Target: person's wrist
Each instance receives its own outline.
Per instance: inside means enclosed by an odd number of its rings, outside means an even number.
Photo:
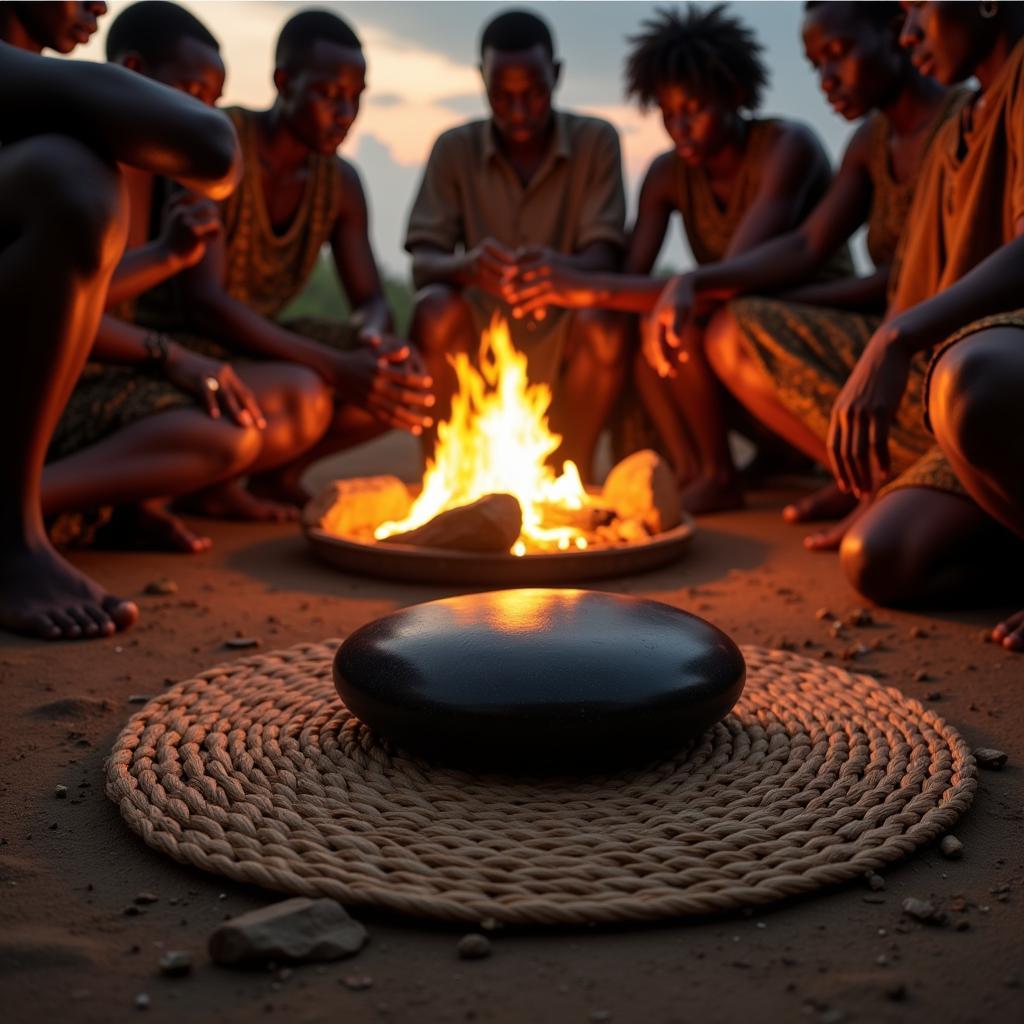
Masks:
[[[144,362],[147,366],[161,370],[165,368],[172,356],[175,343],[165,334],[155,331],[150,331],[143,336],[142,344],[145,354]]]

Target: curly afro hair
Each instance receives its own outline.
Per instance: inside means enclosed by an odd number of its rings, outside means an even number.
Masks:
[[[625,71],[627,95],[645,109],[657,103],[657,90],[667,84],[684,85],[699,95],[739,109],[757,110],[770,77],[763,59],[763,48],[752,31],[737,18],[727,13],[725,4],[717,4],[703,9],[688,3],[683,11],[678,8],[658,8],[654,17],[642,22],[642,32],[628,38],[631,48],[627,57]]]

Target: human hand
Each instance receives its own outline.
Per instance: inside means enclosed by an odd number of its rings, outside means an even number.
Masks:
[[[497,298],[504,299],[504,285],[516,272],[515,254],[493,239],[487,238],[465,255],[469,283]]]
[[[222,413],[241,426],[265,429],[266,421],[253,394],[229,364],[200,355],[178,344],[168,346],[167,356],[162,365],[166,377],[180,389],[199,398],[212,418],[220,418]]]
[[[433,424],[433,419],[426,411],[435,405],[432,378],[414,364],[415,349],[407,343],[399,342],[396,346],[383,345],[377,346],[365,345],[354,350],[337,354],[335,383],[338,393],[366,409],[382,423],[418,435]]]
[[[676,373],[675,365],[683,355],[683,337],[696,301],[692,278],[686,274],[672,277],[664,287],[651,314],[646,320],[642,332],[642,351],[648,363],[661,378],[675,377]]]
[[[881,325],[870,340],[838,396],[832,410],[827,441],[827,450],[833,472],[841,490],[862,497],[870,494],[892,473],[888,441],[890,428],[907,386],[910,366],[910,356],[902,343],[898,321],[891,321]]]
[[[199,263],[205,253],[207,241],[221,231],[222,226],[217,205],[210,200],[182,190],[172,195],[164,207],[162,225],[159,240],[170,260],[180,269],[185,269]]]
[[[416,374],[428,376],[426,364],[418,348],[410,342],[370,327],[364,327],[358,331],[358,337],[361,344],[384,354],[392,353],[401,349],[408,350],[408,355],[405,361],[405,365]]]
[[[512,308],[512,315],[518,319],[531,315],[539,319],[543,318],[549,305],[571,308],[586,308],[594,305],[595,295],[586,275],[572,267],[563,255],[548,249],[535,247],[517,252],[516,273],[505,285],[504,298]]]

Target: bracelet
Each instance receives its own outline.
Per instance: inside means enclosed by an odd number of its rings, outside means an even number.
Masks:
[[[141,341],[146,353],[146,361],[162,367],[167,361],[170,351],[171,340],[164,334],[157,332],[148,332]]]

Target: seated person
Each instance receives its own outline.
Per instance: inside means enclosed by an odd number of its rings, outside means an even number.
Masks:
[[[1024,557],[1024,500],[1019,446],[1024,316],[1020,309],[1024,260],[1024,9],[1016,5],[955,5],[924,3],[907,6],[902,38],[918,67],[946,85],[975,77],[980,87],[939,130],[920,170],[906,229],[896,256],[888,311],[855,362],[838,367],[833,377],[815,378],[812,403],[789,403],[789,388],[778,392],[824,461],[827,457],[842,490],[864,499],[862,512],[843,537],[839,555],[849,580],[859,592],[882,605],[960,605],[996,599],[1001,587],[1018,588]],[[764,378],[769,331],[736,330],[736,320],[725,320],[714,361],[727,380],[741,379],[769,394],[772,379]],[[1024,616],[1017,615],[995,629],[992,638],[1015,650],[1024,648]],[[923,383],[934,437],[929,432],[916,394]],[[823,423],[818,407],[831,400],[831,417]],[[908,463],[904,451],[924,451],[917,462]],[[792,377],[811,390],[808,375]]]
[[[458,351],[476,355],[482,334],[496,310],[511,319],[508,290],[519,274],[546,267],[616,270],[621,255],[625,206],[618,135],[607,122],[551,108],[561,71],[548,25],[531,13],[511,10],[494,18],[481,33],[480,67],[492,116],[442,133],[433,148],[409,218],[406,247],[413,257],[413,275],[418,291],[410,336],[422,351],[437,389],[439,420],[446,418],[456,381],[447,356]],[[564,438],[556,457],[575,461],[585,480],[590,476],[597,439],[622,387],[626,350],[625,324],[607,313],[587,311],[569,314],[554,309],[545,317],[511,322],[513,344],[527,355],[530,381],[547,383],[553,388],[552,428]]]
[[[863,4],[837,2],[806,4],[802,36],[807,57],[818,72],[820,86],[833,107],[847,120],[865,119],[848,143],[838,172],[827,194],[797,229],[738,255],[705,264],[675,280],[661,301],[670,346],[664,358],[672,358],[671,341],[688,337],[685,326],[691,310],[740,295],[785,292],[786,301],[752,299],[732,305],[732,314],[748,332],[770,335],[774,351],[763,358],[767,372],[786,360],[785,350],[815,352],[814,369],[801,363],[803,378],[785,382],[799,391],[790,400],[809,402],[815,391],[815,370],[826,375],[835,371],[837,351],[852,351],[854,360],[877,325],[885,304],[891,264],[907,216],[920,166],[936,131],[964,97],[961,90],[949,90],[917,71],[898,41],[903,12],[896,3]],[[872,275],[804,285],[850,236],[866,222],[868,251],[876,269]],[[743,405],[798,448],[807,451],[800,432],[777,405],[730,377],[728,384]],[[792,522],[846,515],[855,503],[833,485],[785,509],[784,516]],[[807,537],[807,545],[815,549],[837,547],[843,525]]]
[[[602,307],[650,315],[666,283],[651,273],[674,212],[679,212],[697,264],[731,258],[799,224],[829,186],[831,166],[819,141],[806,127],[791,121],[755,116],[768,78],[761,47],[749,29],[720,6],[659,11],[632,40],[626,70],[628,92],[644,110],[657,103],[673,148],[652,162],[642,186],[637,217],[629,243],[624,275],[598,275],[542,269],[524,274],[515,296],[519,316],[552,304],[575,307]],[[666,360],[649,324],[644,327],[643,357],[636,360],[635,381],[643,405],[653,421],[681,486],[685,507],[698,514],[737,506],[743,503],[728,448],[720,388],[704,361],[700,325],[690,324],[686,367],[679,372]],[[828,269],[837,272],[848,267],[844,250]]]
[[[0,382],[0,432],[20,442],[0,447],[0,627],[52,640],[107,635],[130,626],[138,616],[135,605],[112,595],[68,563],[54,549],[43,527],[41,492],[43,465],[57,423],[93,346],[109,280],[123,250],[127,220],[118,163],[178,179],[189,188],[218,200],[225,197],[240,179],[237,141],[226,117],[148,82],[136,82],[122,69],[39,57],[3,42],[0,47],[0,295],[8,336],[6,372]],[[135,491],[118,496],[125,501],[142,500],[161,468],[147,465],[142,479],[120,479]],[[108,500],[104,476],[110,458],[94,463],[96,500]],[[244,436],[249,432],[225,422],[216,425]],[[196,424],[207,419],[196,409]]]
[[[358,37],[344,21],[325,11],[304,11],[290,18],[277,40],[274,80],[278,95],[270,110],[228,109],[243,148],[244,180],[222,208],[223,231],[207,239],[203,260],[174,278],[171,299],[149,293],[137,304],[137,321],[173,331],[182,341],[210,354],[289,362],[312,370],[334,396],[332,419],[321,442],[279,471],[264,474],[257,482],[262,495],[298,505],[306,498],[298,477],[311,460],[397,427],[418,433],[431,424],[431,382],[410,346],[389,336],[391,318],[369,240],[366,199],[355,167],[335,154],[356,118],[365,84],[366,63]],[[324,245],[328,243],[353,312],[347,324],[309,321],[284,325],[275,319],[305,285]],[[249,377],[259,404],[271,407],[274,372]],[[180,330],[195,331],[201,338],[180,337]]]
[[[224,478],[249,466],[262,417],[252,396],[227,366],[104,318],[97,331],[89,364],[82,370],[50,438],[42,484],[42,506],[52,541],[59,543],[97,541],[197,553],[211,546],[208,538],[198,536],[165,508],[168,498],[216,485]],[[34,53],[46,48],[66,52],[96,30],[103,4],[46,3],[14,6],[3,21],[10,38]],[[122,168],[123,182],[133,172]]]
[[[222,230],[216,204],[180,191],[165,200],[167,182],[142,171],[126,170],[131,212],[127,251],[111,282],[107,304],[124,319],[133,320],[137,296],[194,265],[204,256],[207,243]],[[211,106],[220,98],[226,74],[218,43],[202,23],[182,7],[165,0],[143,0],[122,10],[111,25],[106,38],[107,59],[190,95]],[[292,462],[312,447],[327,429],[331,414],[329,391],[318,375],[303,366],[283,362],[247,361],[233,366],[238,378],[252,391],[260,408],[260,451],[245,469],[250,478],[259,481],[262,475]],[[297,517],[296,506],[253,494],[235,479],[191,495],[179,504],[192,510],[232,518],[280,520]],[[214,345],[206,348],[219,358],[227,354]],[[185,349],[188,359],[206,359]],[[176,358],[182,349],[171,341]]]

